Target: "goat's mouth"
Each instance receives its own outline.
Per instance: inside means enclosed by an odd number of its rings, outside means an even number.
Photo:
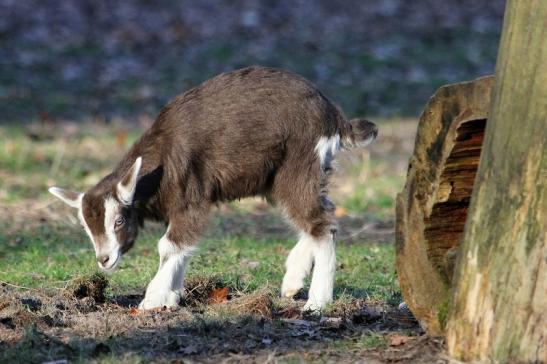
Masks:
[[[110,258],[108,261],[109,264],[107,265],[103,265],[100,263],[99,262],[99,267],[102,271],[109,272],[113,271],[117,266],[120,260],[121,260],[122,252],[119,250],[118,249],[116,255],[114,259]]]

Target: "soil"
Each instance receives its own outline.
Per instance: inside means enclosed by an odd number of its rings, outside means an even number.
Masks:
[[[72,359],[80,357],[99,358],[106,354],[122,357],[128,353],[136,353],[146,361],[176,361],[189,360],[199,362],[263,362],[293,358],[308,361],[323,360],[339,362],[354,362],[358,358],[374,363],[419,362],[428,363],[436,360],[442,362],[443,341],[425,336],[409,312],[404,309],[393,308],[379,302],[356,301],[347,307],[342,307],[327,317],[307,316],[301,313],[299,307],[305,302],[279,299],[271,291],[263,290],[247,296],[227,296],[223,302],[210,302],[211,293],[219,286],[214,279],[188,281],[187,289],[190,293],[179,308],[142,311],[135,309],[143,294],[112,296],[100,303],[93,296],[104,297],[104,292],[90,291],[90,295],[81,295],[81,284],[68,289],[48,291],[30,289],[24,290],[4,284],[0,288],[0,351],[4,360],[12,361],[19,357],[18,351],[26,347],[34,348],[33,360],[40,362],[47,358]],[[378,347],[370,348],[350,344],[369,334],[379,335],[383,341]],[[87,284],[96,287],[98,277],[94,275]],[[348,343],[346,347],[335,344],[341,340]]]

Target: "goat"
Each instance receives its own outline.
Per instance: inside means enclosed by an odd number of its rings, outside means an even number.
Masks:
[[[253,196],[261,196],[281,207],[290,221],[300,233],[300,238],[288,256],[281,291],[282,296],[293,297],[304,285],[304,280],[314,266],[308,300],[303,309],[315,311],[323,309],[332,299],[335,269],[335,236],[334,205],[327,197],[327,181],[332,169],[332,161],[337,151],[344,147],[368,145],[377,135],[376,125],[363,119],[346,120],[341,111],[313,85],[303,78],[282,70],[255,66],[218,75],[170,101],[160,112],[154,123],[130,149],[112,172],[85,193],[74,192],[55,187],[48,189],[51,193],[78,211],[79,220],[93,243],[99,267],[107,272],[113,270],[118,264],[122,255],[131,248],[145,219],[164,221],[168,228],[158,243],[160,265],[157,273],[147,287],[140,309],[178,305],[183,291],[184,275],[199,238],[205,227],[210,208],[218,203]]]

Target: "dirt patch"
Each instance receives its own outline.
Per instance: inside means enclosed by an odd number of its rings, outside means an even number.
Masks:
[[[443,342],[426,337],[408,312],[379,302],[356,299],[333,308],[322,317],[302,315],[299,310],[304,302],[277,298],[273,289],[266,288],[250,294],[242,294],[233,287],[228,287],[231,295],[221,304],[212,304],[208,300],[212,291],[224,286],[218,278],[193,278],[188,281],[188,296],[179,308],[136,312],[130,306],[142,299],[140,295],[112,297],[107,294],[102,304],[90,295],[67,295],[64,290],[42,291],[38,290],[24,291],[5,286],[1,287],[0,328],[0,361],[5,362],[21,359],[20,352],[26,350],[25,362],[40,362],[56,359],[95,358],[110,357],[121,358],[129,351],[142,360],[168,361],[185,358],[200,362],[218,362],[259,361],[269,357],[281,360],[291,360],[353,362],[356,357],[373,359],[379,362],[428,362],[424,358],[439,358]],[[369,338],[380,340],[372,348],[362,347]],[[398,345],[390,346],[391,335],[400,335],[404,338],[393,341]],[[87,279],[85,282],[102,282],[102,278]],[[99,284],[104,295],[104,284]]]
[[[79,277],[75,280],[71,281],[67,291],[73,295],[78,299],[82,299],[87,298],[91,299],[98,303],[104,303],[106,298],[105,297],[105,293],[108,286],[108,278],[103,274],[98,272],[91,275]]]

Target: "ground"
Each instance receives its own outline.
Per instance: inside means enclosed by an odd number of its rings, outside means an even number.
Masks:
[[[294,234],[276,210],[259,199],[251,199],[219,206],[212,215],[209,228],[188,272],[186,297],[179,308],[142,312],[135,309],[157,267],[156,241],[162,234],[162,226],[151,224],[142,232],[136,247],[127,254],[117,271],[109,275],[98,274],[92,246],[71,210],[48,194],[47,187],[54,185],[84,190],[108,172],[143,129],[124,124],[104,125],[93,123],[76,124],[66,123],[0,127],[0,321],[0,362],[92,361],[97,362],[356,362],[444,362],[441,341],[425,336],[409,312],[398,307],[401,301],[394,264],[394,196],[402,187],[416,127],[414,120],[387,120],[379,122],[380,137],[369,149],[342,152],[338,169],[332,181],[331,197],[337,203],[340,231],[337,249],[337,273],[334,302],[319,317],[303,315],[299,309],[305,302],[306,292],[301,292],[295,300],[278,298],[284,260],[295,241]]]

